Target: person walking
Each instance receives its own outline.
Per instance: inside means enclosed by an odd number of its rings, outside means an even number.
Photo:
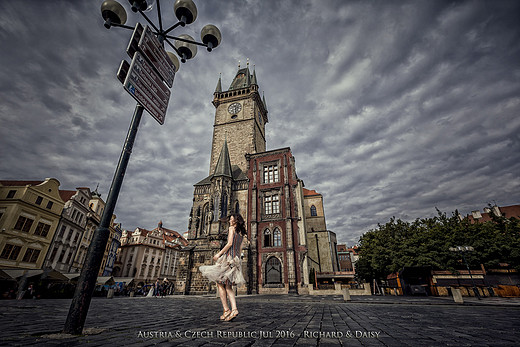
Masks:
[[[161,291],[161,297],[165,297],[167,295],[167,291],[169,286],[169,282],[167,278],[165,277],[163,280]]]
[[[244,221],[242,217],[239,213],[234,213],[229,218],[229,227],[227,241],[226,245],[213,257],[215,265],[204,265],[199,267],[200,272],[211,281],[216,282],[224,312],[219,318],[224,321],[230,321],[238,316],[238,312],[235,295],[232,286],[246,283],[241,270],[241,258],[242,242],[247,234]],[[231,305],[231,311],[228,304],[228,298]]]
[[[159,297],[160,294],[160,290],[161,284],[159,279],[157,279],[154,285],[154,293],[153,295],[157,297]]]

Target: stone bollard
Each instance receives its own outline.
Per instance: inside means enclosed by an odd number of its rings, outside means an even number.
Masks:
[[[342,290],[343,294],[343,298],[345,302],[350,302],[351,300],[349,289],[349,288],[344,287],[346,288],[343,288]]]
[[[109,299],[110,299],[114,297],[114,290],[115,289],[111,288],[108,290],[107,297]]]
[[[451,290],[453,297],[455,303],[463,304],[464,302],[460,289],[452,288],[451,289]]]
[[[341,286],[342,288],[341,283],[334,283],[334,289],[337,294],[341,293],[342,289],[341,290]]]

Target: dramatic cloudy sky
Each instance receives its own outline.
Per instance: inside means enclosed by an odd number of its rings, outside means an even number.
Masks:
[[[296,159],[297,172],[307,188],[319,191],[324,197],[328,229],[337,233],[339,243],[355,244],[363,233],[394,216],[407,220],[435,215],[435,207],[450,214],[456,209],[466,214],[495,202],[500,205],[520,204],[520,2],[516,1],[264,1],[198,1],[199,18],[192,25],[174,30],[172,34],[187,33],[198,38],[201,27],[210,22],[222,29],[223,45],[210,53],[201,48],[195,58],[182,66],[174,83],[165,124],[161,126],[147,114],[144,115],[115,213],[125,229],[152,228],[162,219],[166,227],[182,232],[186,231],[194,184],[208,174],[214,111],[211,100],[220,72],[226,89],[236,73],[239,59],[244,67],[247,57],[254,66],[268,105],[267,149],[290,146]],[[120,61],[128,58],[125,52],[131,31],[116,28],[105,30],[100,13],[101,0],[77,1],[1,0],[0,7],[0,179],[29,179],[58,178],[63,190],[82,186],[97,187],[105,199],[135,105],[115,76]],[[166,23],[173,23],[173,1],[161,1]],[[132,27],[140,17],[131,12],[127,1],[123,1]]]

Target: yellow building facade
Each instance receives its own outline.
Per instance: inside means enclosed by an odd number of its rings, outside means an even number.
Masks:
[[[4,180],[0,181],[0,268],[41,269],[57,228],[64,205],[59,193],[60,182],[54,178],[48,178],[43,181],[24,181]]]

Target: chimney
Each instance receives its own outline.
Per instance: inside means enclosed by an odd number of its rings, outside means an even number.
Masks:
[[[471,212],[474,219],[478,219],[482,218],[482,216],[480,212],[481,211],[475,210],[477,211],[473,211]]]

